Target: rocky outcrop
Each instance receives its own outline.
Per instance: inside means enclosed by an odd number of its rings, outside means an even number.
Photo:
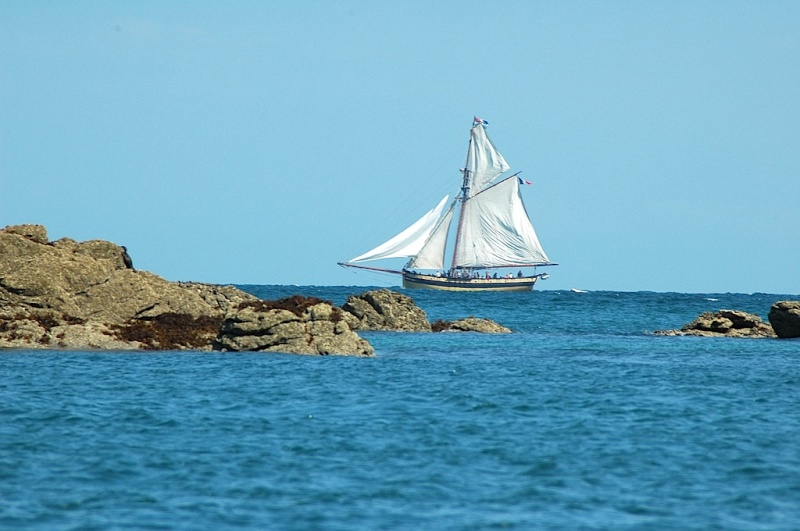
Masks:
[[[257,351],[269,351],[318,355],[333,354],[373,356],[373,348],[353,330],[431,331],[431,325],[424,311],[408,296],[384,289],[351,296],[341,309],[327,301],[297,296],[277,301],[262,301],[232,286],[221,286],[190,282],[170,282],[149,272],[125,267],[122,247],[103,240],[79,242],[69,238],[48,241],[46,228],[40,225],[17,225],[0,230],[0,348],[124,349]],[[449,331],[465,330],[492,333],[509,330],[487,320],[470,318],[448,324]]]
[[[800,301],[779,301],[773,304],[768,315],[768,318],[778,338],[796,338],[800,337]]]
[[[60,312],[47,309],[16,307],[16,308],[0,310],[0,348],[46,348],[123,350],[145,348],[142,344],[120,338],[109,325],[96,321],[85,321],[67,316]]]
[[[99,240],[80,242],[67,238],[49,243],[46,229],[40,225],[19,225],[0,230],[0,348],[129,349],[179,349],[210,350],[214,347],[227,350],[264,350],[313,354],[335,354],[372,355],[372,348],[350,330],[342,312],[321,300],[285,321],[266,328],[258,325],[263,308],[253,306],[259,299],[231,286],[220,286],[191,282],[170,282],[152,273],[128,269],[122,261],[122,248],[110,242]],[[243,333],[248,326],[252,327],[251,333]]]
[[[350,295],[341,309],[356,318],[347,318],[353,328],[360,330],[384,330],[430,332],[432,327],[424,311],[415,304],[411,298],[405,295],[385,289],[366,291],[359,295]]]
[[[299,354],[315,355],[346,354],[360,356],[374,356],[374,351],[367,341],[359,337],[349,326],[341,309],[335,307],[329,302],[314,298],[296,296],[276,301],[262,301],[242,304],[236,312],[228,315],[222,324],[216,348],[228,351],[270,351]]]
[[[680,330],[663,330],[655,331],[655,335],[678,336],[728,337],[770,338],[777,336],[770,325],[763,322],[759,316],[736,310],[720,310],[716,312],[706,312],[702,314],[693,321],[685,325]]]
[[[45,227],[41,225],[29,224],[22,224],[24,225],[9,226],[5,227],[2,231],[11,234],[15,234],[37,243],[46,244],[48,243],[47,231]]]
[[[482,318],[469,317],[467,318],[451,322],[438,320],[432,324],[433,331],[452,332],[464,331],[465,332],[474,332],[491,334],[506,333],[511,333],[511,330],[491,320]]]
[[[354,330],[380,330],[422,332],[459,331],[489,333],[510,333],[511,330],[491,320],[472,317],[451,322],[439,320],[431,324],[425,312],[415,304],[409,296],[385,289],[380,289],[349,296],[342,308],[344,312],[344,318]]]
[[[122,248],[112,243],[99,240],[80,242],[65,238],[51,243],[47,242],[46,231],[43,226],[25,225],[14,227],[8,227],[0,232],[0,302],[3,306],[53,310],[73,319],[111,324],[121,324],[134,319],[151,319],[166,313],[185,314],[194,318],[219,316],[236,304],[256,298],[235,288],[186,283],[173,283],[146,271],[135,271],[126,268],[122,261]]]

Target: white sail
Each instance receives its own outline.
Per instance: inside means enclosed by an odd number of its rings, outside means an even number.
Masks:
[[[427,242],[416,256],[407,266],[412,269],[433,269],[440,270],[444,269],[445,255],[447,240],[450,224],[452,220],[455,202],[450,207],[434,230]]]
[[[428,240],[436,226],[449,197],[445,196],[438,205],[409,227],[391,239],[371,250],[350,260],[349,262],[360,262],[372,260],[416,256]]]
[[[535,282],[548,276],[541,274],[522,274],[512,278],[489,278],[488,272],[476,281],[476,270],[492,268],[522,268],[556,264],[550,261],[543,249],[528,216],[520,191],[520,181],[517,176],[502,177],[511,168],[486,134],[485,123],[476,118],[470,133],[470,140],[460,193],[445,212],[444,208],[449,196],[442,199],[437,206],[408,228],[381,245],[340,265],[403,275],[403,287],[462,291],[530,291]],[[401,270],[375,267],[356,263],[390,258],[410,258]],[[455,243],[448,241],[452,224],[459,225]],[[430,273],[430,270],[447,272],[443,275]],[[466,275],[451,268],[468,270]]]
[[[519,191],[519,183],[517,177],[511,177],[486,189],[469,199],[465,205],[454,264],[457,267],[469,267],[476,268],[533,265],[541,265],[550,263],[549,259],[542,248],[528,216]]]
[[[475,196],[488,186],[501,174],[510,169],[510,167],[486,134],[485,127],[481,124],[475,124],[471,130],[471,140],[467,158],[466,170],[470,173],[470,196]]]

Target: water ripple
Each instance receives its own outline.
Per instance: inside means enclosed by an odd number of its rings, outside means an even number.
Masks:
[[[242,354],[187,353],[121,354],[34,352],[0,353],[0,529],[195,529],[199,528],[440,529],[795,529],[800,518],[800,460],[796,440],[800,432],[798,342],[687,340],[633,334],[644,327],[634,317],[648,311],[653,320],[693,312],[710,301],[687,295],[612,295],[599,293],[554,308],[555,294],[536,294],[507,307],[499,297],[482,297],[489,316],[467,299],[424,294],[435,318],[453,318],[448,312],[481,314],[513,325],[517,333],[501,338],[382,333],[369,336],[380,356],[370,360]],[[564,323],[578,309],[589,318],[571,330]]]

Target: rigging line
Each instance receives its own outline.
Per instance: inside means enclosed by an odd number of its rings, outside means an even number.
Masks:
[[[484,188],[470,197],[469,199],[472,199],[497,186],[501,184],[514,177],[516,177],[523,171],[520,171],[512,175],[506,177],[500,180],[493,182],[491,185]]]
[[[373,286],[378,286],[393,287],[398,285],[396,281],[396,275],[392,275],[388,273],[380,273],[376,271],[361,268],[355,269],[356,268],[344,267],[354,275],[360,277],[367,277],[376,283],[368,285]]]

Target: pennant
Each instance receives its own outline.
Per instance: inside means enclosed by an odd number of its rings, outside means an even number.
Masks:
[[[523,178],[518,177],[519,183],[520,184],[528,185],[532,185],[533,183],[529,181],[525,180],[521,179]]]
[[[480,118],[475,116],[474,119],[474,123],[478,123],[486,125],[488,125],[489,122]]]

